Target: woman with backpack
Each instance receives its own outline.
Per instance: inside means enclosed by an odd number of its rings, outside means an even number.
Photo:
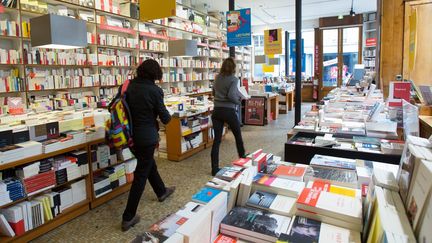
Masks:
[[[132,122],[133,140],[134,145],[133,148],[134,154],[137,159],[137,165],[134,174],[134,179],[130,190],[126,208],[123,214],[122,228],[123,232],[128,230],[140,221],[140,217],[136,213],[139,202],[144,190],[147,179],[148,179],[157,197],[159,202],[162,202],[175,191],[175,187],[166,187],[157,169],[156,162],[154,158],[154,152],[159,141],[159,137],[158,130],[159,130],[157,118],[164,124],[168,124],[171,117],[164,104],[162,89],[155,84],[155,80],[161,80],[163,74],[160,65],[154,59],[150,59],[143,62],[137,69],[137,73],[136,78],[130,81],[126,91],[126,102],[129,108],[131,117],[129,118]]]

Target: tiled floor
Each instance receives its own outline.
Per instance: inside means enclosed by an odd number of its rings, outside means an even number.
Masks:
[[[174,185],[178,188],[173,196],[162,203],[157,202],[156,197],[148,183],[138,209],[138,213],[141,217],[141,222],[127,232],[122,232],[120,228],[121,216],[125,206],[128,194],[126,193],[95,209],[77,218],[38,238],[33,242],[130,242],[138,234],[146,230],[150,225],[166,215],[176,211],[190,200],[191,196],[197,191],[211,178],[210,171],[210,149],[207,149],[182,162],[172,162],[162,159],[157,160],[158,167],[166,185]],[[260,148],[279,156],[283,156],[283,146],[286,139],[286,133],[293,125],[294,121],[294,112],[292,111],[285,115],[280,115],[279,119],[264,127],[258,126],[244,126],[242,130],[246,151],[253,151]],[[235,142],[231,132],[226,137],[221,146],[220,155],[222,165],[227,165],[236,158]],[[305,104],[304,111],[308,109]]]

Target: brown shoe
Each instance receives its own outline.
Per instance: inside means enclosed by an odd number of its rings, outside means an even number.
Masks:
[[[127,231],[132,227],[138,223],[139,223],[140,219],[141,218],[137,215],[135,215],[133,219],[129,221],[124,221],[123,219],[122,223],[121,228],[122,226],[122,231]]]
[[[161,202],[162,202],[172,194],[173,194],[176,188],[177,187],[173,186],[171,187],[167,187],[166,190],[165,194],[164,194],[160,197],[158,197],[158,201]]]

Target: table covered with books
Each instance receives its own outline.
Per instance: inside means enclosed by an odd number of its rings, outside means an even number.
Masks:
[[[142,229],[142,233],[135,238],[133,242],[142,242],[153,237],[165,242],[297,242],[415,242],[431,238],[430,232],[432,221],[432,183],[429,179],[432,175],[432,147],[430,140],[419,137],[408,136],[404,148],[403,160],[400,165],[390,165],[379,162],[321,155],[317,154],[311,160],[309,165],[291,163],[261,149],[249,154],[246,158],[233,161],[231,166],[225,167],[199,190],[184,207],[156,222],[149,229]]]

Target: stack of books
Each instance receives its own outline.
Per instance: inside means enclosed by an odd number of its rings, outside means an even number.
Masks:
[[[2,181],[0,181],[0,206],[5,205],[12,202],[11,198],[10,200],[10,195],[8,190],[7,189],[7,185]]]
[[[7,190],[9,193],[10,200],[15,201],[16,201],[25,197],[26,195],[25,189],[20,179],[11,177],[11,178],[4,179],[2,182],[3,183],[6,185]]]
[[[56,178],[54,170],[50,170],[50,171],[45,172],[29,177],[25,178],[27,177],[22,178],[27,194],[30,196],[39,192],[42,191],[46,190],[55,186],[56,184]]]
[[[112,191],[112,188],[110,178],[104,175],[102,175],[94,177],[93,182],[94,185],[93,186],[96,199],[97,198],[102,196]]]

